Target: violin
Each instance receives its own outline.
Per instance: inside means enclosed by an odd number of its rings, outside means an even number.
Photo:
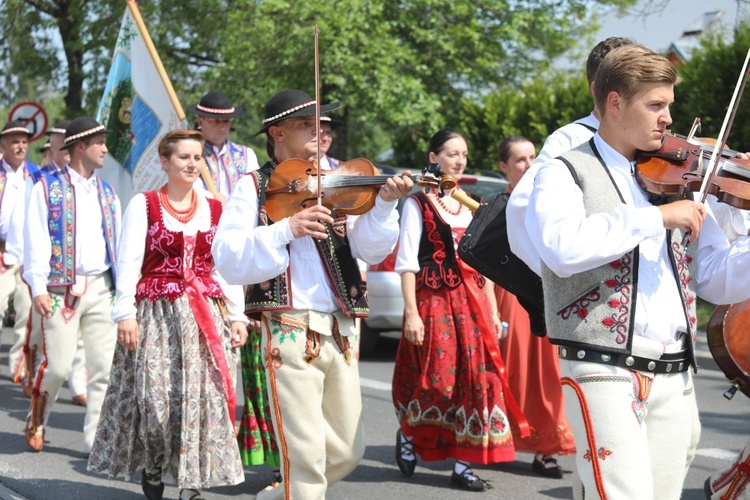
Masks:
[[[707,161],[714,149],[710,144],[699,141],[691,141],[672,135],[665,135],[660,150],[649,152],[640,152],[637,158],[635,176],[640,186],[649,193],[659,195],[677,195],[688,198],[693,192],[699,192],[703,186]],[[719,159],[719,168],[708,184],[706,192],[715,196],[720,201],[737,208],[746,210],[750,209],[750,160],[736,159],[736,152],[729,150]]]
[[[380,188],[392,175],[379,175],[378,169],[369,161],[363,158],[357,158],[352,160],[340,162],[338,168],[331,170],[318,170],[316,162],[302,159],[292,159],[281,162],[272,172],[266,192],[266,212],[270,220],[276,222],[318,203],[341,214],[358,215],[365,213],[373,207]],[[457,181],[450,176],[441,172],[438,164],[431,164],[424,168],[421,175],[411,176],[412,181],[417,185],[430,188],[438,189],[441,195],[447,190],[455,188]],[[476,202],[462,192],[454,189],[451,195],[463,203],[472,203],[477,206]],[[462,196],[468,200],[461,201]]]

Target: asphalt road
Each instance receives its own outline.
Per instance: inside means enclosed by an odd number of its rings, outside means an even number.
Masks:
[[[541,478],[530,470],[531,455],[519,454],[515,462],[474,468],[478,475],[489,482],[493,489],[483,494],[464,492],[449,486],[451,462],[420,463],[413,478],[402,477],[394,462],[396,421],[391,402],[390,384],[397,341],[394,333],[383,337],[374,355],[361,361],[362,393],[368,447],[363,462],[349,477],[329,489],[327,499],[339,500],[430,499],[434,498],[465,499],[483,498],[519,500],[572,498],[570,473],[559,480]],[[70,403],[71,393],[64,388],[50,418],[44,450],[39,454],[28,451],[22,435],[23,421],[28,409],[28,401],[19,388],[11,383],[7,366],[10,332],[5,328],[0,337],[0,500],[81,499],[106,499],[119,500],[143,498],[139,483],[114,480],[87,472],[82,446],[83,409]],[[696,390],[700,408],[703,430],[697,457],[686,478],[683,500],[703,500],[702,485],[708,473],[725,465],[745,442],[750,432],[750,400],[739,393],[731,402],[721,396],[728,385],[704,346],[699,350],[701,369],[696,379]],[[206,498],[212,500],[251,497],[270,482],[270,469],[263,467],[247,467],[245,482],[236,486],[211,489],[204,492]],[[178,498],[176,488],[167,486],[164,499]],[[572,463],[570,457],[562,457],[560,461],[565,470],[570,471]]]

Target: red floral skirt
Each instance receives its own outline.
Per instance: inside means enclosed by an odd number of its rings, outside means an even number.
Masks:
[[[453,289],[445,287],[438,290],[421,287],[417,292],[418,308],[425,327],[425,338],[422,346],[415,346],[402,337],[398,349],[394,371],[392,391],[394,404],[401,428],[405,435],[413,437],[416,452],[423,461],[436,461],[450,458],[482,464],[515,460],[515,453],[511,431],[506,411],[501,374],[503,368],[496,345],[486,345],[484,329],[489,328],[489,314],[484,297],[471,276],[476,273],[463,272],[464,283]],[[491,358],[490,350],[494,350],[496,361]]]

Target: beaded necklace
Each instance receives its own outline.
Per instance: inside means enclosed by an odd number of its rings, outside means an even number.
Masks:
[[[161,203],[166,212],[181,223],[185,224],[191,220],[197,211],[198,205],[198,201],[195,190],[191,190],[191,199],[189,207],[184,210],[179,210],[174,207],[169,199],[166,185],[163,185],[159,191],[159,195]]]
[[[463,204],[459,203],[458,206],[457,210],[453,211],[448,208],[437,194],[435,194],[434,198],[435,198],[439,205],[449,214],[454,216],[459,215],[463,208]]]

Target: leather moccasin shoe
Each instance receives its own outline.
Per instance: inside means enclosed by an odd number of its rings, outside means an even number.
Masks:
[[[44,444],[44,431],[42,430],[25,429],[24,432],[25,439],[30,449],[36,452],[42,451]]]
[[[79,406],[86,407],[87,405],[87,396],[85,393],[83,394],[72,397],[72,403]]]
[[[545,456],[540,460],[535,458],[532,464],[532,469],[536,472],[545,477],[552,478],[563,478],[563,473],[562,469],[557,463],[556,459],[549,456]]]
[[[398,430],[396,437],[395,459],[400,471],[406,476],[410,478],[414,473],[417,461],[414,452],[414,446],[412,442],[404,442],[402,439],[402,431]],[[402,457],[405,454],[410,454],[413,458],[412,460],[408,460]]]
[[[709,476],[704,483],[704,493],[707,500],[711,500],[712,497],[714,492],[713,491],[711,485],[711,479]]]
[[[454,471],[451,476],[451,483],[467,491],[480,492],[487,489],[487,484],[473,473],[468,467],[463,473],[459,474]]]

